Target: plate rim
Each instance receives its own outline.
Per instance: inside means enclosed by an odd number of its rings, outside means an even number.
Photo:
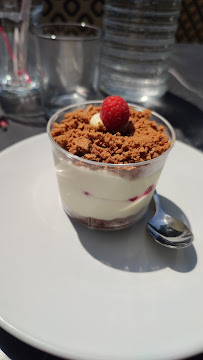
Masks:
[[[30,336],[21,331],[15,327],[8,323],[0,317],[0,324],[3,329],[15,337],[31,346],[32,346],[42,351],[52,354],[56,356],[69,357],[71,356],[72,359],[92,360],[99,359],[99,355],[92,354],[86,355],[88,356],[82,355],[82,356],[74,354],[68,354],[54,346],[49,345]],[[48,141],[48,137],[45,131],[43,133],[29,137],[18,142],[6,148],[0,152],[0,159],[10,153],[14,150],[26,144],[39,139],[47,137],[47,143]],[[200,346],[198,350],[191,350],[191,353],[182,351],[184,353],[174,355],[174,353],[170,358],[170,359],[175,359],[179,356],[191,356],[203,351],[203,346]],[[176,140],[176,142],[193,150],[198,153],[202,155],[202,152],[198,149],[194,148],[188,144],[184,143],[180,141]],[[163,357],[163,353],[160,359],[169,359],[168,356]],[[105,359],[110,359],[114,360],[114,357],[105,357]],[[127,357],[130,359],[137,355],[132,355],[132,357]],[[51,156],[51,149],[50,151],[50,158]],[[120,359],[116,357],[118,360]],[[120,358],[123,359],[123,357]]]

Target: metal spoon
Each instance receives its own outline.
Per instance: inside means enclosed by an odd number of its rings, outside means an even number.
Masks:
[[[160,244],[167,247],[174,248],[178,249],[187,247],[192,243],[193,239],[193,235],[192,233],[185,224],[169,215],[165,213],[161,207],[160,200],[158,195],[155,190],[153,199],[156,207],[156,213],[147,224],[147,228],[152,237]]]

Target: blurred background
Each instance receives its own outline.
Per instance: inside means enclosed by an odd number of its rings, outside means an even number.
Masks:
[[[73,21],[78,23],[83,22],[101,27],[102,27],[103,16],[105,0],[32,0],[32,6],[33,10],[32,15],[32,20],[33,24],[48,22],[52,23]],[[176,41],[182,43],[203,43],[203,0],[182,0],[180,17],[179,18],[178,28],[176,34]]]

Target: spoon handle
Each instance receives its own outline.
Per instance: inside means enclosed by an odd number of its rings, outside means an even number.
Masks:
[[[154,202],[156,206],[157,211],[159,209],[161,209],[161,205],[159,197],[159,195],[158,195],[156,190],[154,190],[154,196],[153,194],[154,198]]]
[[[155,190],[153,195],[153,199],[155,204],[157,214],[159,212],[163,212],[159,196],[157,193],[157,191]]]

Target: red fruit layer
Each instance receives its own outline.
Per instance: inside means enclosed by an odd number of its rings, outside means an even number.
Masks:
[[[133,202],[143,197],[144,196],[148,195],[149,193],[155,189],[155,185],[151,185],[144,193],[139,196],[136,196],[129,199],[127,200]],[[86,191],[82,191],[82,193],[86,196],[93,196],[92,194]],[[101,198],[99,199],[103,200],[107,200],[109,199]],[[100,197],[95,197],[98,198]],[[115,199],[114,201],[116,201]]]

